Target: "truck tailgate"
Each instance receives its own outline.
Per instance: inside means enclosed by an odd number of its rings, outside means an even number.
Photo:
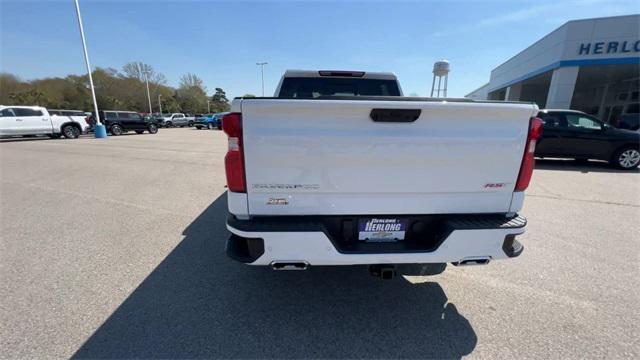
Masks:
[[[249,214],[254,215],[303,215],[501,213],[508,212],[523,155],[530,118],[538,112],[534,104],[398,100],[260,99],[243,99],[241,103],[244,151]],[[374,122],[370,116],[373,109],[421,110],[417,120],[406,122]]]

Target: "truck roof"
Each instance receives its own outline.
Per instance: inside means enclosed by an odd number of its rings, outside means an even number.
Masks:
[[[391,72],[374,72],[356,71],[334,70],[286,70],[286,71],[283,77],[317,77],[317,78],[325,76],[338,77],[357,77],[369,79],[390,80],[398,80],[395,74]]]

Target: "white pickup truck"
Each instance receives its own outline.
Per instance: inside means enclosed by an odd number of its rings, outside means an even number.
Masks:
[[[78,138],[80,134],[86,133],[89,129],[89,124],[85,121],[85,117],[60,115],[55,111],[53,116],[48,112],[46,108],[38,106],[0,106],[0,136],[22,136],[45,135],[56,138],[63,136],[67,138]]]
[[[390,73],[330,71],[286,71],[273,98],[234,98],[231,113],[223,117],[223,129],[228,136],[228,150],[225,161],[228,190],[228,230],[232,233],[227,244],[227,253],[231,258],[252,265],[267,265],[275,269],[305,269],[311,265],[374,265],[383,278],[393,277],[393,264],[453,263],[457,265],[477,265],[519,256],[524,247],[515,238],[525,231],[526,220],[519,215],[533,170],[535,144],[541,133],[542,121],[535,117],[538,111],[536,104],[408,97],[402,97],[396,77]]]

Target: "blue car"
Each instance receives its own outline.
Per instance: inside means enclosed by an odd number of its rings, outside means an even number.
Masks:
[[[194,125],[197,129],[201,129],[205,128],[207,129],[211,129],[215,127],[214,122],[214,118],[215,114],[204,114],[206,115],[197,116],[194,121]]]
[[[225,112],[221,113],[213,114],[213,127],[219,130],[222,130],[222,117],[228,114],[230,112]]]

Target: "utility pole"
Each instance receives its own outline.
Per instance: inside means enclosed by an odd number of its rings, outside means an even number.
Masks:
[[[262,97],[264,97],[264,65],[266,65],[269,63],[267,62],[259,62],[255,64],[261,67],[261,73],[262,91]]]
[[[92,77],[91,67],[89,59],[83,27],[79,3],[78,4],[78,0],[75,0],[76,13],[80,31],[83,48],[85,63],[87,68],[91,91],[95,114],[95,122],[94,133],[96,138],[106,138],[107,136],[106,129],[100,120],[98,107],[95,93],[95,89]]]
[[[159,94],[158,94],[158,99],[159,111],[161,117],[162,115],[161,99],[161,97],[163,95]]]
[[[145,78],[147,94],[148,98],[149,110],[149,114],[153,113],[152,112],[152,109],[150,95],[148,77],[148,70],[146,69],[141,69],[140,67],[140,63],[138,63],[139,70],[144,74]]]
[[[207,100],[207,105],[208,109],[207,113],[210,113],[210,102],[211,101]]]

